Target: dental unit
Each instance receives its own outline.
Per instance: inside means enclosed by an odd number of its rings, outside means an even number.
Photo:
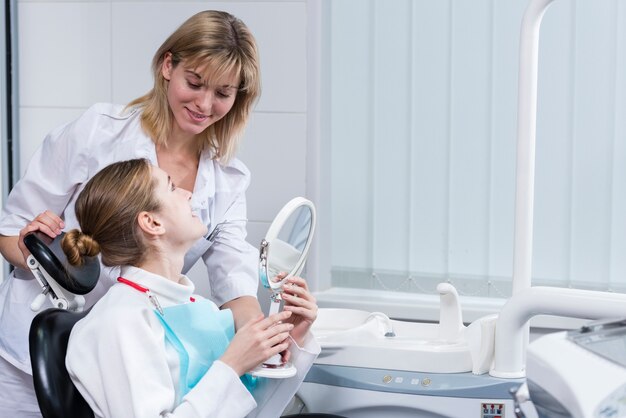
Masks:
[[[309,411],[332,413],[358,418],[380,417],[472,417],[489,418],[538,417],[607,418],[626,417],[626,322],[615,318],[626,318],[626,295],[586,290],[531,286],[539,33],[542,19],[552,0],[529,0],[522,20],[519,57],[517,149],[516,160],[513,283],[512,295],[499,314],[486,316],[464,327],[457,292],[450,283],[441,283],[437,288],[440,298],[440,321],[436,324],[392,320],[382,313],[343,309],[322,308],[313,332],[322,346],[322,353],[308,375],[298,394]],[[542,337],[529,346],[529,320],[537,315],[551,315],[604,321],[575,331],[566,331]],[[387,338],[381,330],[394,329],[394,338]]]

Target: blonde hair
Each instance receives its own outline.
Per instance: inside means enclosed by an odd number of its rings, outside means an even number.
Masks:
[[[159,211],[160,204],[155,194],[156,184],[152,176],[150,162],[145,159],[135,159],[111,164],[103,169],[90,179],[76,201],[75,211],[81,230],[74,229],[67,233],[61,244],[70,264],[82,265],[84,257],[96,256],[100,251],[103,264],[108,266],[129,265],[139,265],[150,250],[144,241],[137,222],[138,214],[143,211]]]
[[[166,145],[173,121],[173,116],[167,100],[167,81],[161,72],[163,63],[167,53],[171,53],[173,68],[181,63],[190,69],[206,65],[205,74],[210,81],[233,74],[239,75],[240,81],[233,107],[224,117],[207,128],[198,138],[198,152],[207,146],[212,150],[214,159],[226,164],[235,154],[253,105],[260,94],[260,67],[256,42],[252,34],[242,21],[229,13],[218,11],[203,11],[191,17],[169,36],[154,55],[152,63],[154,86],[147,94],[132,101],[127,107],[140,106],[143,110],[141,121],[142,127],[152,138],[156,145]]]

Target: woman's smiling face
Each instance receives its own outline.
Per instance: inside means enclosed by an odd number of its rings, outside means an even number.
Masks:
[[[152,176],[156,183],[155,194],[161,205],[158,214],[159,219],[165,228],[165,233],[169,241],[176,245],[184,244],[188,246],[207,233],[207,228],[197,216],[192,211],[190,203],[192,193],[176,186],[171,180],[170,176],[164,171],[158,167],[153,166],[151,171]]]
[[[234,106],[240,80],[238,74],[231,74],[212,80],[211,86],[201,75],[206,73],[205,67],[189,68],[182,62],[175,66],[172,61],[172,57],[169,52],[163,62],[162,71],[163,77],[169,81],[167,92],[168,102],[174,118],[173,134],[194,136],[200,134],[210,126],[224,117]]]

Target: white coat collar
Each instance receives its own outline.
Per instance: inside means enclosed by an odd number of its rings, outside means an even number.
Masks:
[[[178,284],[161,276],[133,266],[125,266],[121,268],[120,276],[139,285],[149,289],[152,294],[157,295],[161,304],[165,306],[189,302],[190,298],[195,290],[195,286],[186,276],[181,274],[181,278]]]

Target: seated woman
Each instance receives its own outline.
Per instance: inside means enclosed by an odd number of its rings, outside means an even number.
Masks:
[[[115,163],[103,169],[89,181],[76,202],[76,215],[81,229],[68,232],[62,244],[71,264],[79,265],[84,258],[100,254],[103,264],[122,266],[119,280],[80,322],[76,324],[70,336],[66,364],[73,382],[98,417],[240,417],[249,416],[278,417],[295,393],[320,349],[308,330],[317,316],[317,306],[303,279],[294,276],[286,287],[284,311],[264,319],[263,314],[246,324],[232,338],[233,322],[230,311],[221,311],[211,302],[194,294],[194,284],[181,273],[185,254],[192,244],[206,233],[206,227],[192,212],[189,202],[191,193],[176,187],[165,172],[142,159]],[[297,376],[285,379],[253,379],[244,373],[281,351],[298,368]]]

